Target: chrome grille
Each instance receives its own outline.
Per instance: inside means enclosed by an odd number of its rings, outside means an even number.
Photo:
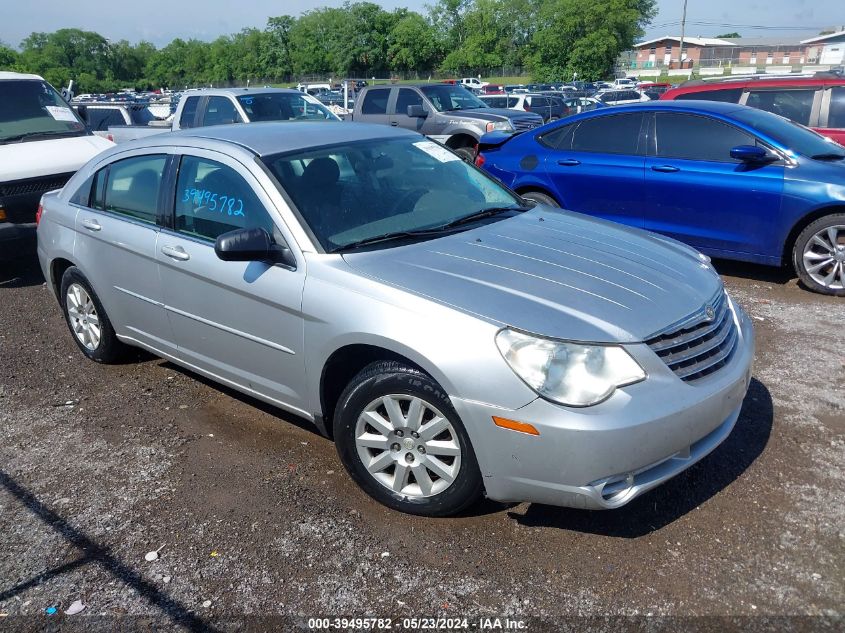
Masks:
[[[694,381],[717,371],[728,363],[736,347],[738,335],[732,313],[728,305],[726,294],[722,291],[717,298],[707,304],[713,309],[710,319],[706,308],[691,316],[678,328],[658,335],[646,341],[649,346],[667,365],[680,378],[685,381]]]
[[[512,124],[514,127],[515,131],[521,132],[533,129],[539,127],[541,123],[536,121],[529,118],[524,118],[522,119],[513,119]]]

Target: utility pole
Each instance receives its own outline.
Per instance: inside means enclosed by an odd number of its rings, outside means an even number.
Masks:
[[[680,68],[683,68],[684,37],[685,31],[685,25],[687,5],[687,0],[684,0],[682,17],[681,24],[681,29],[679,53],[679,62]]]

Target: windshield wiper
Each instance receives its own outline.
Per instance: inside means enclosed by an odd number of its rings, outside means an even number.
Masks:
[[[840,160],[845,159],[845,154],[833,152],[823,153],[810,156],[812,159],[825,161],[832,160]]]
[[[336,253],[366,245],[400,239],[427,237],[439,234],[441,230],[420,229],[422,230],[390,232],[365,238],[342,245],[329,252]]]
[[[29,132],[0,139],[0,143],[5,143],[20,142],[26,139],[39,138],[46,138],[69,135],[77,135],[84,134],[85,130],[69,130],[65,131],[55,131]]]
[[[470,215],[459,218],[442,225],[424,229],[392,232],[377,235],[348,243],[335,248],[331,252],[336,253],[366,245],[400,239],[432,237],[473,221],[509,212],[524,212],[530,209],[526,207],[510,206],[504,207],[494,207],[483,209]]]
[[[503,206],[501,207],[491,207],[483,209],[471,214],[454,220],[430,230],[439,231],[447,230],[459,226],[481,219],[509,212],[524,212],[529,210],[529,207],[513,206]]]

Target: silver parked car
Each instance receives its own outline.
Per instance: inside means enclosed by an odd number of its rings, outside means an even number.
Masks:
[[[126,345],[139,346],[193,371],[315,422],[335,443],[347,471],[370,496],[395,509],[425,515],[448,515],[462,510],[483,494],[500,501],[526,501],[593,509],[616,508],[689,467],[725,440],[736,422],[750,379],[754,342],[750,320],[728,296],[706,257],[675,241],[557,209],[525,206],[526,202],[443,147],[415,133],[385,126],[306,123],[260,123],[206,128],[150,137],[106,151],[81,169],[62,191],[44,195],[38,233],[40,263],[81,352],[94,361],[112,362]]]

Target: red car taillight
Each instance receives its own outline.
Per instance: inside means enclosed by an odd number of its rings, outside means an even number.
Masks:
[[[36,226],[39,224],[43,213],[43,204],[39,203],[39,205],[36,212],[35,218]]]
[[[475,160],[475,164],[477,167],[481,167],[485,164],[486,160],[483,154],[478,154]]]

